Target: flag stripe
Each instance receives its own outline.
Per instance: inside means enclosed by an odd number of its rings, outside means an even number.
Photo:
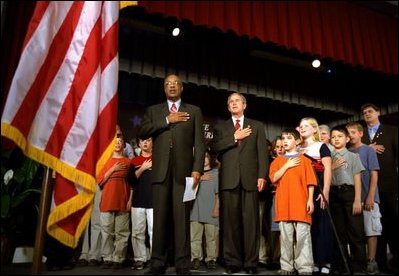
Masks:
[[[105,13],[104,18],[109,18],[109,20],[103,19],[108,22],[109,30],[103,30],[104,36],[102,46],[103,44],[103,52],[101,66],[103,70],[101,80],[101,93],[99,115],[98,121],[103,123],[101,125],[97,125],[92,137],[88,142],[85,154],[96,156],[100,159],[96,166],[83,161],[83,157],[78,165],[78,168],[84,171],[88,171],[95,170],[97,175],[97,170],[102,167],[113,148],[113,143],[112,146],[104,144],[102,141],[108,141],[113,138],[112,133],[106,131],[106,130],[114,127],[113,122],[116,121],[117,107],[117,103],[118,99],[117,94],[117,82],[110,82],[105,80],[114,79],[118,79],[118,70],[119,66],[117,52],[117,46],[112,41],[118,41],[118,25],[115,23],[118,17],[119,11],[114,5],[112,9],[105,9],[111,12],[106,14]],[[100,140],[99,144],[105,146],[102,148],[97,147],[93,141]],[[103,5],[106,5],[111,2],[107,2]]]
[[[118,50],[113,43],[114,39],[118,40],[118,28],[116,24],[114,24],[106,34],[103,40],[103,52],[106,53],[102,56],[101,63],[101,67],[102,71],[107,67],[110,62],[114,59],[117,54]]]
[[[118,47],[115,47],[114,40],[118,41],[118,26],[117,21],[119,13],[119,10],[117,6],[113,5],[109,2],[105,2],[104,6],[109,6],[109,8],[103,10],[110,11],[103,14],[104,20],[104,27],[102,31],[103,36],[102,43],[102,49],[103,53],[101,61],[101,66],[102,72],[109,62],[111,62],[117,55]]]
[[[25,37],[22,49],[24,51],[27,44],[30,40],[32,36],[35,32],[36,30],[39,26],[42,21],[44,15],[50,3],[50,1],[40,1],[42,2],[41,5],[37,5],[36,8],[36,12],[35,10],[34,16],[31,20],[31,24],[30,29],[29,28]]]
[[[83,3],[74,2],[73,6],[77,6],[70,9],[67,16],[61,26],[60,30],[55,36],[49,48],[49,55],[46,56],[45,60],[38,73],[23,102],[12,123],[15,126],[21,131],[24,136],[27,136],[33,121],[36,111],[46,94],[57,72],[65,59],[65,54],[69,46],[74,33],[69,30],[75,30],[79,17],[76,15],[80,14]]]
[[[112,99],[117,92],[117,82],[109,82],[105,80],[108,79],[118,79],[118,71],[119,65],[118,61],[118,57],[117,54],[114,58],[108,65],[102,73],[101,83],[102,97],[100,100],[99,107],[100,105],[100,110],[104,109],[106,104]]]
[[[58,117],[73,81],[73,78],[77,70],[80,59],[81,60],[85,44],[89,35],[88,28],[92,28],[99,16],[91,7],[93,4],[90,5],[86,4],[83,8],[81,14],[87,14],[85,17],[81,16],[75,30],[71,45],[70,45],[66,54],[67,59],[65,61],[60,67],[49,89],[43,102],[38,109],[35,120],[32,124],[31,132],[29,138],[29,142],[39,148],[45,149],[55,124],[57,123],[56,119]],[[64,141],[58,140],[56,146]],[[44,120],[47,122],[44,124]]]
[[[115,128],[115,124],[117,117],[117,106],[118,96],[116,93],[115,95],[104,108],[99,117],[98,122],[101,122],[101,125],[97,124],[96,128],[92,136],[88,142],[84,155],[98,155],[103,153],[101,157],[96,166],[96,164],[85,162],[83,157],[77,167],[82,170],[95,171],[97,175],[109,157],[113,150],[113,144],[105,143],[107,141],[113,141],[114,133],[106,130],[111,128]]]
[[[14,79],[10,87],[10,89],[2,117],[2,122],[11,123],[24,100],[38,73],[49,51],[49,46],[65,18],[67,12],[60,14],[59,18],[54,18],[50,24],[50,15],[48,14],[54,13],[56,3],[52,2],[48,7],[44,16],[32,38],[28,41],[24,51],[22,53],[18,66],[16,70]],[[47,6],[47,3],[39,1],[37,2],[33,17],[33,20],[36,22],[40,16],[36,16],[36,12],[42,12],[42,6]],[[60,2],[60,7],[58,8],[66,11],[70,9],[71,2]],[[48,30],[49,25],[53,27],[49,30]]]
[[[117,28],[117,24],[119,16],[119,7],[110,1],[105,1],[103,5],[103,15],[102,13],[103,23],[102,34],[102,38],[104,38],[105,34],[112,28],[116,26]],[[115,49],[119,48],[115,46],[115,42],[114,44],[113,43]]]
[[[100,66],[97,66],[98,70],[93,77],[91,82],[86,90],[78,109],[73,117],[74,120],[62,146],[62,150],[60,154],[60,159],[64,160],[65,162],[76,166],[82,157],[89,139],[94,129],[98,119],[99,107],[98,105],[100,96],[99,91],[101,84],[101,75],[99,70]]]
[[[46,151],[55,156],[59,157],[63,147],[66,137],[72,126],[77,110],[86,91],[99,65],[101,52],[98,45],[101,45],[100,35],[101,29],[101,22],[99,19],[92,29],[86,43],[83,54],[81,58],[69,91],[64,101],[55,125],[53,129],[46,148]],[[94,116],[97,114],[85,114],[88,116]]]
[[[87,144],[80,141],[89,141],[90,137],[89,134],[94,133],[96,125],[95,124],[94,118],[97,120],[97,118],[103,110],[106,104],[108,104],[117,92],[117,82],[104,81],[108,79],[118,79],[118,59],[116,56],[106,69],[101,76],[101,83],[94,82],[89,86],[82,102],[81,107],[77,112],[75,121],[66,139],[60,158],[68,163],[78,164],[79,163],[81,156],[83,160],[87,159],[81,155],[88,150],[86,148]],[[99,149],[95,152],[90,152],[96,159],[100,158],[100,153],[102,153],[104,149]],[[114,127],[110,125],[108,126],[101,126],[102,131],[102,135],[106,134],[106,130]],[[89,172],[93,170],[94,166],[89,168],[77,166],[80,170]],[[96,89],[101,86],[102,91],[100,99],[96,95]],[[84,135],[81,140],[75,138],[80,136],[77,134]],[[87,116],[87,114],[93,114],[93,116]],[[97,121],[103,122],[102,118]],[[87,129],[82,129],[85,125]],[[99,76],[96,80],[100,80]],[[98,140],[97,136],[94,140]],[[81,154],[74,154],[78,152]]]
[[[75,196],[78,195],[78,192],[74,185],[64,185],[70,182],[69,181],[61,176],[57,175],[55,183],[53,190],[54,190],[54,200],[55,206],[59,205],[70,199]]]

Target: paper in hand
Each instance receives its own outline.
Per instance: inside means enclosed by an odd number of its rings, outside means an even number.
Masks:
[[[183,202],[185,202],[193,200],[196,198],[196,195],[198,188],[199,185],[198,184],[194,190],[193,187],[194,182],[193,177],[186,177],[186,184],[184,193],[183,198]]]

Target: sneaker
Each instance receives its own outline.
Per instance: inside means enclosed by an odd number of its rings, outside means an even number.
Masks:
[[[320,272],[322,275],[326,275],[330,274],[330,268],[331,268],[330,264],[325,264],[327,265],[323,265],[321,268]]]
[[[131,268],[133,270],[140,270],[144,269],[144,262],[140,261],[136,261]]]
[[[200,260],[198,259],[193,259],[191,268],[194,270],[199,270],[200,266]]]
[[[211,260],[207,262],[207,268],[210,269],[216,269],[216,262],[213,260]]]
[[[374,275],[379,273],[378,265],[377,264],[375,260],[369,260],[367,263],[366,274],[369,275]]]

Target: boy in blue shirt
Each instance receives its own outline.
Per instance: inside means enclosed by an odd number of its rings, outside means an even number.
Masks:
[[[381,219],[381,214],[379,210],[379,205],[380,201],[378,187],[377,185],[378,179],[379,164],[376,152],[370,147],[362,143],[361,140],[363,136],[363,129],[362,125],[356,122],[352,122],[345,125],[349,132],[350,140],[348,150],[359,155],[360,158],[365,169],[362,174],[362,191],[361,196],[363,208],[364,226],[365,234],[367,238],[367,247],[368,259],[366,273],[370,275],[373,275],[379,272],[377,263],[375,261],[377,245],[377,237],[381,235],[382,230]]]

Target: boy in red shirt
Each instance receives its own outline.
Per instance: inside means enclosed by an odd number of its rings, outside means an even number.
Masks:
[[[130,212],[131,202],[129,201],[130,193],[130,186],[127,180],[127,176],[131,160],[123,156],[124,144],[123,136],[118,135],[113,153],[111,157],[107,162],[97,178],[98,184],[102,190],[100,206],[100,217],[102,241],[101,249],[104,262],[101,268],[122,268],[122,263],[126,257],[128,243],[128,239],[130,235]]]

